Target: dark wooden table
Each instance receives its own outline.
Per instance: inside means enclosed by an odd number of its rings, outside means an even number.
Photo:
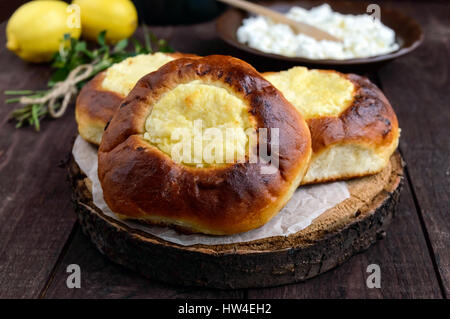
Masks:
[[[1,103],[0,112],[0,298],[263,298],[447,298],[450,292],[449,182],[450,176],[450,87],[449,83],[450,37],[450,7],[447,3],[415,2],[388,3],[383,1],[382,6],[395,6],[418,20],[425,30],[425,42],[417,51],[390,64],[369,76],[382,88],[397,112],[402,130],[400,149],[408,165],[406,169],[407,179],[397,214],[386,238],[365,252],[354,257],[341,266],[307,282],[273,288],[226,291],[171,286],[146,279],[111,262],[98,252],[79,229],[70,199],[70,190],[66,178],[66,171],[58,166],[70,151],[71,143],[77,131],[72,110],[59,120],[44,122],[39,133],[30,128],[16,129],[7,117],[13,106]],[[180,27],[151,28],[159,35],[167,38],[176,50],[201,54],[230,54],[245,58],[263,72],[276,66],[252,60],[233,50],[217,38],[213,22],[199,25]],[[49,74],[49,67],[26,64],[5,49],[5,22],[0,27],[0,91],[7,89],[43,89]],[[368,289],[366,285],[366,267],[373,262],[381,266],[381,289]],[[67,289],[67,265],[75,263],[81,266],[81,289]]]

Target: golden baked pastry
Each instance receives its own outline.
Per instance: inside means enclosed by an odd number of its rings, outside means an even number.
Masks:
[[[99,146],[105,126],[111,119],[118,107],[122,99],[124,99],[141,77],[156,70],[166,63],[181,57],[195,56],[194,55],[178,53],[159,53],[140,55],[126,59],[119,63],[115,64],[106,70],[98,74],[89,82],[83,87],[77,98],[75,113],[79,134],[86,140]]]
[[[398,144],[399,134],[398,122],[395,114],[390,104],[382,92],[366,78],[355,74],[344,74],[329,70],[309,70],[303,67],[295,67],[285,71],[264,73],[264,77],[282,92],[286,99],[292,103],[303,116],[307,122],[311,133],[313,151],[310,166],[302,184],[325,182],[362,176],[377,173],[385,167]]]
[[[135,219],[154,224],[167,225],[187,231],[218,235],[239,233],[259,227],[275,216],[290,198],[306,172],[311,152],[311,142],[308,127],[302,117],[277,89],[266,80],[250,65],[236,58],[215,55],[202,58],[181,58],[168,63],[156,71],[141,78],[123,102],[103,134],[99,150],[98,173],[106,203],[118,217]],[[215,128],[222,132],[227,129],[236,129],[236,147],[229,151],[229,138],[216,140],[211,144],[206,139],[206,147],[213,145],[216,153],[223,149],[226,155],[233,155],[231,162],[209,161],[186,161],[184,157],[173,160],[174,151],[177,147],[170,133],[181,127],[184,137],[191,138],[194,134],[197,120],[203,123],[202,133],[206,134],[206,129]],[[266,140],[271,147],[276,138],[271,129],[278,129],[279,135],[278,153],[270,148],[271,155],[279,155],[278,169],[268,173],[263,169],[267,164],[250,160],[252,151],[262,148],[263,141],[259,137],[254,145],[247,140],[242,140],[242,131],[266,128],[269,133]],[[250,145],[248,150],[244,150],[243,161],[238,160],[242,150],[241,145]]]

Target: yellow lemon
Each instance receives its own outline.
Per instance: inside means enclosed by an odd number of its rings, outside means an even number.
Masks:
[[[59,47],[65,33],[69,33],[72,37],[77,38],[80,36],[81,30],[80,26],[73,22],[72,12],[68,8],[68,4],[62,1],[32,1],[25,4],[18,8],[11,17],[8,22],[6,30],[7,40],[7,48],[15,53],[24,60],[31,62],[45,62],[50,61],[55,52],[59,51]]]
[[[101,31],[106,30],[106,41],[109,43],[115,43],[123,39],[131,36],[134,32],[137,26],[138,18],[136,9],[133,3],[129,0],[75,0],[71,3],[80,7],[81,11],[82,37],[95,41],[98,35]]]

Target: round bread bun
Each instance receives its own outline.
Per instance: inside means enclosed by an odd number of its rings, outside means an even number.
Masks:
[[[300,183],[307,169],[311,153],[311,143],[309,130],[303,118],[275,87],[266,80],[250,65],[233,57],[216,55],[202,58],[181,58],[168,63],[156,71],[141,78],[123,102],[105,131],[99,148],[98,173],[106,203],[119,218],[140,220],[152,224],[166,225],[186,231],[217,235],[240,233],[262,226],[281,210]],[[252,129],[267,129],[267,147],[272,156],[278,154],[279,161],[278,168],[267,174],[267,163],[251,161],[247,151],[243,161],[237,161],[237,153],[233,154],[235,161],[230,163],[191,164],[174,160],[167,148],[171,140],[165,135],[173,132],[177,123],[187,129],[187,135],[192,134],[192,121],[201,119],[208,127],[215,126],[223,128],[234,127],[238,130],[250,127]],[[279,145],[277,154],[272,154],[272,143],[276,140],[271,129],[279,129]],[[253,150],[261,149],[263,141],[258,137]],[[217,149],[226,144],[227,139]]]
[[[181,57],[193,57],[196,55],[177,53],[163,53],[159,52],[152,54],[144,54],[129,58],[119,63],[116,63],[106,70],[98,74],[90,81],[84,85],[77,98],[75,110],[75,114],[79,133],[84,139],[99,146],[105,126],[111,119],[121,102],[127,95],[141,77],[156,70],[166,63]]]
[[[311,133],[313,153],[311,159],[310,166],[302,184],[308,184],[346,179],[374,174],[380,172],[386,165],[397,147],[400,133],[397,118],[388,100],[378,88],[366,78],[355,74],[344,74],[330,70],[309,70],[303,67],[294,67],[285,71],[264,73],[263,76],[282,92],[286,99],[292,103],[305,119],[309,127]]]

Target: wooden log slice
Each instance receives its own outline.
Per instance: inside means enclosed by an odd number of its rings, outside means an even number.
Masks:
[[[250,242],[222,245],[205,245],[183,246],[166,241],[138,230],[131,229],[122,223],[105,215],[93,204],[90,190],[91,183],[71,157],[68,165],[69,178],[73,189],[73,199],[80,224],[84,232],[101,252],[115,262],[151,278],[178,285],[214,287],[223,289],[234,288],[265,287],[297,282],[316,276],[341,264],[353,255],[366,249],[385,235],[385,230],[392,220],[399,198],[403,177],[403,162],[398,152],[391,157],[389,165],[381,172],[373,176],[355,179],[347,181],[351,197],[317,217],[309,227],[287,237],[273,237]]]

